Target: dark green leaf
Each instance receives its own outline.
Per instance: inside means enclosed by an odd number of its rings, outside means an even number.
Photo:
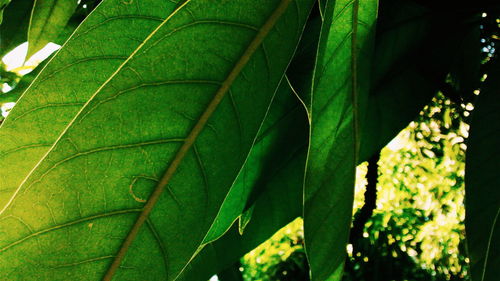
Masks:
[[[498,222],[500,213],[500,179],[497,171],[500,166],[500,149],[498,142],[500,135],[500,62],[496,60],[475,104],[475,108],[472,115],[470,134],[467,144],[465,180],[466,198],[466,233],[472,278],[473,281],[496,281],[500,275],[500,223]]]
[[[9,4],[10,0],[0,0],[0,24],[2,23],[3,19],[3,12],[7,6]]]
[[[3,22],[0,26],[0,57],[2,57],[17,46],[26,41],[27,41],[27,32],[31,11],[33,6],[34,0],[23,0],[21,1],[17,0],[11,2],[5,9]]]
[[[462,45],[463,37],[471,27],[466,18],[459,14],[441,13],[435,13],[411,0],[388,0],[381,2],[379,19],[377,23],[377,31],[372,71],[372,82],[366,115],[361,124],[361,136],[360,161],[365,161],[381,149],[416,117],[421,110],[444,85],[446,76],[450,71],[452,62],[460,60],[456,56],[458,50],[456,46]]]

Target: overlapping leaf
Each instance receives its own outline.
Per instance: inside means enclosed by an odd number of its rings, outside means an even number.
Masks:
[[[274,178],[277,173],[286,173],[282,171],[289,161],[294,158],[297,151],[303,149],[307,142],[308,133],[307,118],[302,105],[297,99],[285,79],[280,85],[269,111],[249,156],[225,200],[213,225],[210,232],[205,239],[205,243],[215,240],[230,228],[233,223],[244,211],[246,206],[253,205],[252,201],[268,188],[270,180]],[[276,179],[273,183],[280,185]],[[295,184],[300,184],[300,180]],[[251,217],[249,213],[245,214]]]
[[[475,105],[472,117],[470,134],[467,144],[466,171],[465,175],[466,203],[466,233],[471,271],[472,281],[492,281],[497,279],[500,274],[500,243],[499,239],[500,231],[500,180],[498,176],[498,168],[500,164],[500,150],[498,144],[500,137],[500,101],[499,97],[500,89],[500,64],[497,60],[493,65],[488,79],[485,83]]]
[[[54,42],[65,28],[67,24],[74,12],[77,6],[77,1],[59,0],[35,0],[30,20],[30,24],[28,30],[28,41],[29,43],[27,56],[28,58],[42,48],[49,42]]]
[[[453,63],[463,63],[462,58],[456,56],[458,52],[469,54],[477,53],[477,49],[472,48],[457,48],[465,43],[465,47],[473,45],[468,43],[469,38],[463,36],[480,29],[478,25],[471,24],[467,18],[461,15],[437,12],[421,6],[413,1],[387,0],[381,3],[376,38],[375,53],[373,57],[372,80],[366,116],[361,123],[361,136],[360,161],[365,161],[382,148],[413,120],[417,117],[419,112],[445,84],[446,75],[451,71]],[[469,72],[473,73],[474,66],[470,64]],[[463,86],[472,82],[461,82]],[[438,40],[442,44],[435,44]]]
[[[120,248],[128,251],[116,274],[116,280],[140,280],[147,271],[149,280],[172,280],[180,273],[198,249],[211,225],[254,140],[274,92],[290,60],[313,1],[295,1],[285,8],[290,1],[236,1],[215,3],[195,0],[178,3],[166,1],[147,1],[133,2],[106,0],[92,13],[27,90],[0,129],[0,153],[2,161],[10,164],[0,171],[0,278],[19,278],[28,275],[37,280],[99,280]],[[228,81],[228,74],[237,67],[243,67],[241,74],[229,85],[230,89],[212,114],[182,161],[146,222],[130,246],[123,246],[122,242],[143,209],[143,203],[193,128],[224,81]],[[260,26],[274,26],[266,38],[258,37]],[[249,46],[257,47],[260,39],[264,41],[253,55]]]
[[[242,234],[237,223],[218,240],[207,245],[194,260],[180,279],[185,280],[205,280],[234,263],[243,255],[261,243],[279,229],[301,214],[302,198],[302,185],[304,173],[307,139],[307,131],[305,110],[285,83],[279,89],[269,111],[254,148],[250,154],[249,158],[238,178],[235,186],[242,185],[248,192],[239,192],[242,196],[242,200],[247,199],[251,190],[257,190],[252,207],[252,215]],[[246,206],[246,200],[239,205],[234,204],[239,213],[231,215],[233,220],[242,212],[241,206]],[[269,166],[265,163],[275,164]]]
[[[321,33],[311,94],[311,136],[307,166],[304,195],[304,215],[305,243],[313,280],[339,280],[342,272],[349,229],[353,201],[355,170],[358,161],[359,131],[362,107],[369,91],[370,65],[374,27],[377,13],[377,1],[327,1],[322,9],[324,20]]]
[[[0,26],[0,57],[3,57],[7,53],[20,44],[27,41],[27,32],[31,11],[33,6],[34,0],[25,0],[21,1],[13,1],[5,7],[3,17],[5,18]]]

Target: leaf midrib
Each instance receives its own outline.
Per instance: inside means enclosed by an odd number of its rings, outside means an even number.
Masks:
[[[230,88],[233,83],[259,46],[284,12],[292,0],[281,0],[280,3],[265,23],[258,31],[253,40],[249,43],[248,47],[232,69],[212,100],[208,105],[206,110],[201,116],[191,131],[160,181],[157,185],[131,230],[122,245],[119,251],[105,275],[103,280],[111,280],[119,267],[128,249],[135,238],[139,230],[154,207],[164,189],[186,154],[192,146],[216,108]],[[188,4],[192,0],[187,0],[180,5],[147,36],[143,41],[118,67],[100,87],[93,93],[59,135],[48,150],[34,166],[21,182],[16,189],[9,200],[0,211],[0,215],[4,213],[12,204],[19,193],[34,173],[54,149],[68,131],[74,124],[88,106],[96,97],[116,76],[125,66],[165,24]],[[183,271],[189,262],[182,269],[179,274]],[[193,255],[189,261],[193,260]]]

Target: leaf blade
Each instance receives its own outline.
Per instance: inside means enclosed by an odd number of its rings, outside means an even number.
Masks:
[[[371,53],[371,35],[377,12],[376,1],[330,1],[325,4],[324,13],[325,20],[322,28],[312,88],[311,133],[311,137],[304,189],[304,220],[305,248],[310,263],[312,280],[339,280],[342,274],[345,251],[350,224],[353,196],[355,169],[358,160],[359,138],[359,121],[362,110],[357,107],[364,104],[368,91],[369,70]],[[330,246],[324,247],[324,242]]]
[[[500,184],[497,174],[497,168],[499,164],[498,157],[500,152],[498,148],[498,134],[499,130],[498,121],[500,117],[500,105],[498,97],[500,68],[500,63],[497,61],[493,63],[491,72],[480,93],[475,104],[475,108],[472,114],[471,129],[467,144],[465,173],[466,209],[466,216],[465,220],[467,245],[469,254],[472,280],[488,281],[496,279],[500,273],[498,268],[500,244],[497,239],[500,232],[500,224],[498,220],[500,209],[500,196],[498,188]]]
[[[142,29],[126,29],[140,38],[145,38],[159,25],[158,14],[175,8],[176,3],[149,1],[150,9],[141,11],[151,13],[129,18],[135,9],[117,1],[108,0],[103,2],[78,29],[27,90],[0,129],[0,134],[21,136],[27,130],[15,130],[29,125],[36,111],[37,119],[49,118],[41,112],[59,115],[51,130],[33,128],[28,136],[2,143],[0,151],[17,150],[1,156],[6,160],[17,159],[29,149],[31,158],[38,158],[48,151],[46,147],[34,149],[28,147],[36,136],[47,142],[59,138],[59,143],[38,167],[25,184],[31,187],[19,193],[16,201],[2,215],[2,219],[14,213],[23,218],[35,231],[73,217],[86,217],[87,228],[78,230],[79,225],[71,225],[74,234],[62,236],[60,230],[43,233],[45,243],[58,236],[63,246],[75,243],[72,249],[85,249],[68,254],[62,252],[69,249],[54,249],[70,259],[64,267],[51,258],[42,261],[52,266],[39,268],[30,273],[42,280],[49,275],[53,281],[86,269],[89,280],[102,274],[120,244],[114,237],[124,237],[136,218],[137,212],[107,216],[95,220],[95,213],[112,214],[108,211],[136,209],[147,195],[179,146],[179,136],[186,135],[194,124],[190,116],[199,116],[210,100],[207,92],[212,93],[221,85],[216,78],[225,77],[233,65],[218,57],[219,69],[205,63],[209,58],[200,54],[220,54],[234,63],[256,32],[250,25],[261,25],[278,3],[245,1],[210,4],[200,1],[191,1],[170,23],[137,57],[129,62],[88,106],[71,128],[64,130],[85,103],[128,58],[117,51],[131,55],[140,44],[122,35],[118,37],[124,44],[123,49],[113,48],[109,41],[103,42],[112,52],[96,57],[93,49],[86,54],[90,58],[70,58],[71,48],[79,48],[94,36],[113,35],[109,28],[122,26],[123,20],[142,25]],[[134,280],[141,277],[136,265],[155,273],[151,278],[155,280],[174,279],[190,259],[203,239],[224,196],[242,164],[257,132],[273,93],[291,57],[312,1],[299,1],[296,10],[290,8],[278,23],[280,32],[273,30],[265,40],[266,49],[281,55],[270,57],[269,72],[262,72],[266,67],[266,56],[262,48],[232,87],[243,129],[238,134],[238,118],[226,118],[235,114],[229,99],[224,99],[190,153],[159,202],[160,206],[151,213],[148,228],[142,228],[138,241],[129,251],[124,266],[116,274],[118,280]],[[60,88],[65,94],[54,94],[56,78],[72,75],[75,70],[84,66],[88,69],[102,59],[106,67],[89,76],[98,81],[85,86],[69,83]],[[199,50],[194,65],[191,57],[173,56],[158,68],[148,62],[147,54],[162,46],[170,51]],[[26,174],[36,160],[29,159],[22,165],[0,175],[10,186],[1,185],[1,193],[8,194],[20,183],[19,174]],[[47,207],[36,206],[41,210],[36,222],[27,217],[21,202],[32,202],[37,194],[38,201],[57,207],[52,219]],[[100,245],[84,245],[74,236],[79,231],[93,231],[101,238]],[[21,249],[35,260],[41,258],[27,247],[29,243],[42,242],[37,238],[2,253],[1,258],[6,260]],[[242,6],[253,12],[234,21],[236,13],[217,14],[222,8],[233,12]],[[27,262],[14,264],[1,263],[2,273],[25,267]],[[45,87],[53,90],[36,105],[33,97]],[[10,233],[1,237],[13,239],[14,226],[7,227],[5,220],[0,223]],[[80,96],[75,105],[67,106],[77,89]],[[52,106],[51,98],[61,103],[60,97],[66,98],[65,106]],[[174,33],[179,37],[173,42],[171,31],[181,29],[185,32]],[[58,266],[59,275],[51,274],[51,267]],[[231,45],[220,44],[224,38],[231,38]],[[208,183],[211,188],[209,193],[200,190]],[[62,189],[55,193],[50,192],[50,185]],[[224,147],[209,145],[224,140]],[[215,14],[221,17],[216,21],[207,17]],[[153,120],[176,120],[167,124]],[[255,108],[243,107],[242,104],[253,104]],[[284,40],[289,43],[284,50],[282,45]],[[190,24],[194,15],[198,23]],[[62,195],[69,198],[63,205]],[[191,111],[179,112],[182,107]],[[57,135],[66,132],[62,139]],[[78,182],[86,183],[78,188]],[[170,53],[161,48],[163,54]],[[164,69],[159,73],[152,70]],[[181,47],[174,42],[182,42]],[[15,226],[21,228],[18,221]]]
[[[27,1],[14,1],[10,3],[5,7],[4,12],[4,18],[3,22],[0,26],[0,32],[1,36],[0,45],[0,57],[2,57],[14,48],[27,40],[27,31],[29,23],[30,13],[33,6],[34,0]]]
[[[73,14],[78,4],[76,1],[52,0],[35,0],[31,15],[28,31],[28,41],[29,43],[27,57],[28,58],[44,47],[47,43],[55,41],[63,30]]]
[[[139,230],[142,226],[159,199],[161,195],[187,153],[194,144],[199,135],[206,125],[209,119],[215,111],[236,79],[248,62],[254,53],[264,40],[276,23],[286,10],[292,0],[283,0],[257,33],[235,65],[231,70],[216,92],[213,98],[192,129],[170,164],[149,198],[140,215],[137,219],[129,234],[127,236],[113,262],[104,277],[104,280],[111,280],[120,266],[131,244],[135,239]],[[185,7],[190,1],[188,0],[179,6],[172,14],[173,15]],[[168,18],[163,22],[165,23],[170,19]],[[162,28],[161,24],[158,28]]]

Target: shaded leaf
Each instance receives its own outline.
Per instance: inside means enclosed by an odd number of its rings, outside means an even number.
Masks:
[[[374,35],[374,25],[377,13],[377,1],[356,1],[327,1],[324,10],[324,20],[321,30],[311,98],[311,136],[304,189],[304,223],[305,247],[311,269],[312,280],[340,280],[342,272],[353,204],[355,171],[358,159],[359,139],[359,129],[362,109],[369,92],[370,66],[372,51],[372,39]]]
[[[7,5],[9,4],[10,0],[0,0],[0,24],[2,23],[3,19],[3,12]]]
[[[456,46],[462,45],[463,36],[471,27],[466,17],[461,14],[436,12],[415,3],[415,1],[387,0],[381,2],[373,61],[371,78],[372,82],[366,115],[361,122],[361,135],[360,162],[367,160],[381,149],[415,118],[422,109],[442,87],[454,61],[460,60],[457,56],[458,50]]]
[[[37,280],[98,280],[107,271],[106,280],[139,280],[147,271],[149,280],[174,280],[201,246],[226,195],[249,152],[273,95],[294,52],[312,1],[296,1],[288,7],[291,1],[247,0],[218,2],[186,1],[179,5],[168,1],[140,1],[140,7],[119,0],[105,0],[91,14],[38,76],[0,128],[0,155],[4,163],[17,163],[0,170],[0,232],[0,277],[20,279],[25,275]],[[156,184],[168,165],[167,180]],[[144,206],[143,202],[156,186],[156,191]],[[167,191],[160,196],[163,187]]]
[[[4,15],[4,19],[0,27],[0,57],[2,57],[17,46],[26,41],[27,41],[27,30],[29,25],[29,21],[34,0],[23,0],[21,1],[17,0],[12,2],[5,8]]]
[[[500,262],[500,225],[499,221],[500,207],[500,179],[498,175],[498,168],[500,164],[500,149],[498,145],[500,126],[499,122],[500,118],[500,62],[496,60],[493,64],[487,80],[483,86],[480,94],[477,99],[472,116],[470,133],[467,144],[465,176],[466,204],[466,236],[470,261],[472,281],[490,281],[497,280],[500,275],[500,270],[498,266]]]

